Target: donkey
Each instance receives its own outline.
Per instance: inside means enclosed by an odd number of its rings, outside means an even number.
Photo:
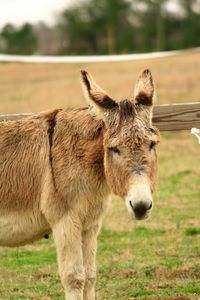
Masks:
[[[0,122],[0,245],[12,247],[24,245],[44,237],[52,233],[55,243],[60,277],[65,290],[65,300],[95,300],[96,267],[95,262],[97,239],[101,224],[102,215],[105,209],[108,196],[113,193],[123,198],[129,212],[132,217],[140,220],[148,217],[153,206],[152,194],[155,188],[156,170],[156,145],[159,139],[158,130],[152,126],[152,112],[154,89],[152,77],[149,70],[145,70],[139,77],[135,89],[134,99],[117,102],[98,86],[90,75],[85,71],[81,71],[81,75],[84,93],[89,106],[85,108],[68,110],[57,109],[41,113],[32,117],[18,121]]]

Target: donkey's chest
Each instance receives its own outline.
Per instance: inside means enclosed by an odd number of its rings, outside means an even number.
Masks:
[[[31,212],[25,212],[24,214],[14,213],[8,213],[0,217],[0,246],[9,246],[9,247],[25,245],[26,244],[42,238],[51,231],[47,223],[42,214]]]
[[[83,224],[84,230],[86,230],[88,229],[95,224],[98,224],[99,222],[102,218],[103,214],[106,210],[108,205],[108,197],[101,198],[97,198],[93,197],[95,198],[89,200],[86,204],[80,205],[79,204],[78,211],[79,209],[79,214],[81,217]]]

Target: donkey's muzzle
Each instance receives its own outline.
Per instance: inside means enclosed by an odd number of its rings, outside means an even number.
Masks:
[[[136,219],[139,220],[146,218],[146,217],[148,214],[152,207],[152,202],[149,203],[143,202],[142,201],[134,205],[133,205],[131,201],[129,201],[129,203],[132,209]]]
[[[132,217],[138,220],[147,219],[150,214],[150,212],[153,206],[153,201],[150,186],[146,181],[140,183],[134,184],[130,187],[126,197],[125,200],[128,211]]]

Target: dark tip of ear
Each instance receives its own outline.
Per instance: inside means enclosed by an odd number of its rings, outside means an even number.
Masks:
[[[136,105],[139,105],[152,106],[153,102],[153,101],[152,97],[150,97],[146,94],[142,92],[140,92],[137,96],[135,100]]]
[[[89,91],[91,87],[90,86],[89,80],[88,79],[88,75],[87,71],[83,70],[80,70],[82,77],[82,79],[86,86]]]
[[[145,69],[143,72],[144,75],[151,75],[151,71],[149,69]]]
[[[151,84],[152,86],[153,84],[153,80],[151,71],[149,69],[145,69],[142,73],[142,77],[145,78],[143,77],[148,77]]]
[[[87,75],[87,71],[83,70],[80,70],[80,71],[83,76],[86,75]]]

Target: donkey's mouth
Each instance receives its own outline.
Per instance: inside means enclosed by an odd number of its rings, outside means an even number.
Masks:
[[[132,217],[133,216],[136,220],[140,220],[147,219],[149,216],[153,205],[151,200],[143,202],[144,201],[142,201],[135,203],[130,200],[125,202],[128,210]]]
[[[142,182],[131,186],[125,199],[126,205],[129,213],[134,219],[139,220],[145,219],[149,217],[151,211],[153,206],[152,194],[151,193],[150,186],[146,182]]]

